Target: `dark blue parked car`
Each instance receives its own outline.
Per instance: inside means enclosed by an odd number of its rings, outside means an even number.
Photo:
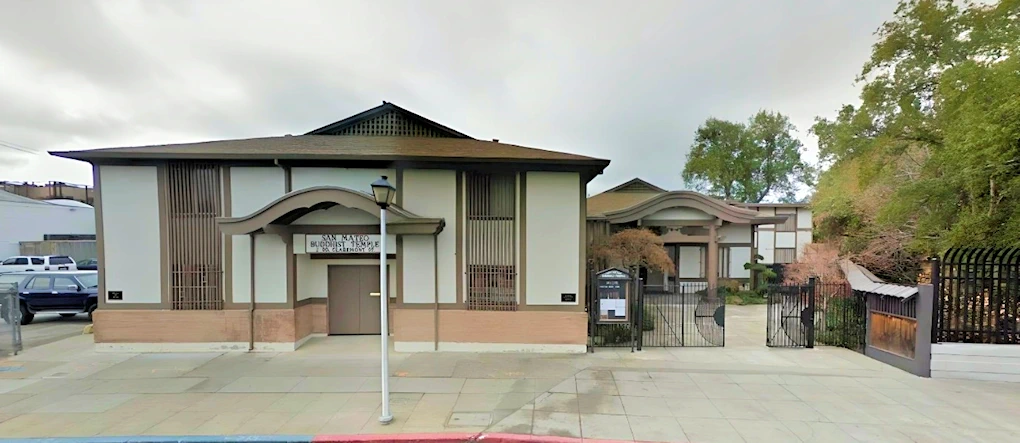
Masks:
[[[45,271],[41,272],[17,272],[0,275],[0,287],[7,286],[3,283],[17,283],[22,325],[30,324],[36,313],[57,313],[64,317],[72,317],[80,313],[87,313],[91,321],[93,313],[97,306],[98,278],[98,271]],[[9,307],[5,307],[1,310],[4,320],[10,321]]]
[[[94,258],[90,258],[76,262],[76,266],[78,270],[98,270],[98,260]]]

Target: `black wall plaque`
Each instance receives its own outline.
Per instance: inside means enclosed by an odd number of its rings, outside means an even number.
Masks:
[[[108,291],[108,300],[123,300],[123,296],[122,291]]]
[[[577,301],[577,297],[576,293],[561,293],[561,302],[575,302]]]

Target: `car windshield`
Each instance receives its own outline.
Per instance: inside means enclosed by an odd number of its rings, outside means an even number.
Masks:
[[[86,275],[82,275],[78,276],[79,281],[87,288],[93,288],[98,286],[98,274],[88,274]]]
[[[3,275],[0,275],[0,291],[10,290],[11,285],[17,286],[20,282],[26,278],[26,275],[14,274],[7,274]]]

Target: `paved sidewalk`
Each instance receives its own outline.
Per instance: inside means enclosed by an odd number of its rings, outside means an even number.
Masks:
[[[762,306],[729,309],[726,348],[659,348],[636,352],[604,349],[585,355],[427,353],[391,355],[393,424],[379,426],[378,337],[335,337],[314,339],[293,353],[110,354],[93,352],[90,336],[80,336],[41,346],[0,362],[0,437],[128,435],[312,434],[491,432],[645,441],[747,442],[846,441],[1020,441],[1020,385],[919,379],[851,351],[836,348],[798,349],[765,349]]]

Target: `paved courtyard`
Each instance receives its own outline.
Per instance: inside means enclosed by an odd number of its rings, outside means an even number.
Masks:
[[[93,352],[90,336],[77,336],[27,350],[24,354],[0,361],[0,437],[127,435],[321,434],[453,432],[497,432],[640,441],[747,442],[845,441],[922,442],[1020,441],[1020,385],[920,379],[850,351],[836,348],[798,349],[768,349],[764,347],[764,308],[754,306],[729,308],[726,348],[662,348],[639,351],[598,349],[594,354],[574,355],[425,353],[391,355],[394,424],[379,426],[378,337],[335,337],[314,339],[293,353],[110,354]]]

